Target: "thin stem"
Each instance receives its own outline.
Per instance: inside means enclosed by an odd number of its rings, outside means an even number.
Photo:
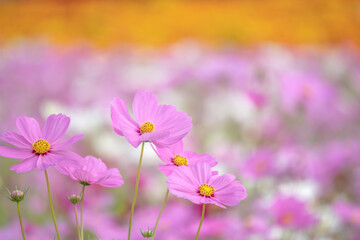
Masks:
[[[19,202],[17,202],[17,206],[19,219],[21,227],[22,234],[23,238],[23,240],[26,240],[25,233],[23,227],[21,215],[19,204]]]
[[[168,189],[167,189],[163,203],[157,219],[154,229],[154,231],[153,235],[152,240],[154,240],[155,235],[156,231],[161,215],[163,211],[168,197],[169,191]]]
[[[200,232],[201,227],[203,222],[205,211],[205,204],[204,205],[203,203],[202,214],[200,222],[197,233],[195,237],[195,240],[197,240]]]
[[[57,226],[55,214],[53,207],[52,201],[51,199],[51,195],[49,182],[48,177],[47,170],[44,171],[45,173],[47,185],[48,195],[49,200],[49,204],[51,209],[53,220],[57,235],[58,240],[62,239],[60,237],[60,236]]]
[[[77,212],[77,208],[76,204],[74,204],[75,214],[76,219],[76,223],[77,229],[78,239],[81,240],[80,232],[78,220]]]
[[[135,187],[135,191],[133,200],[131,208],[130,218],[129,222],[128,239],[129,240],[130,240],[131,234],[131,230],[133,214],[135,206],[137,196],[139,181],[140,170],[143,156],[144,144],[146,142],[142,142],[141,151],[139,162],[137,173],[136,183]]]
[[[81,240],[85,239],[84,238],[83,227],[83,205],[84,195],[84,191],[86,186],[87,185],[83,184],[81,195],[81,207],[80,211],[81,213],[80,212],[81,216]]]

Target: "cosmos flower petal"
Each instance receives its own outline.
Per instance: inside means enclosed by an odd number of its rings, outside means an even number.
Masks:
[[[27,158],[19,163],[10,167],[11,172],[12,171],[16,171],[16,173],[28,172],[29,171],[37,167],[36,166],[38,156],[34,154],[31,157]]]
[[[214,176],[210,178],[209,184],[212,186],[218,191],[222,189],[234,181],[237,178],[234,175],[230,174],[223,174],[225,175],[218,176]]]
[[[44,158],[44,156],[40,155],[39,155],[36,163],[36,167],[40,170],[46,170],[49,166],[56,165],[54,164],[50,164],[54,162],[48,159]]]
[[[22,136],[14,132],[11,132],[9,131],[2,134],[0,138],[5,141],[11,144],[21,148],[26,148],[30,149],[32,148],[32,144]]]
[[[164,165],[160,164],[158,165],[158,169],[162,172],[167,176],[169,176],[176,167],[174,164],[168,164]]]
[[[214,199],[215,199],[221,203],[228,206],[234,206],[238,204],[239,204],[239,202],[247,197],[246,190],[244,186],[238,181],[233,181],[233,182],[229,184],[225,187],[220,190],[216,190],[214,195]]]
[[[66,166],[71,167],[79,167],[83,165],[83,159],[81,156],[74,152],[62,150],[58,150],[51,153],[52,158],[56,159],[58,165],[59,164],[66,165]]]
[[[86,156],[85,159],[86,161],[82,168],[82,169],[87,171],[89,172],[93,172],[98,171],[96,172],[106,171],[107,167],[106,166],[101,160],[101,159],[93,157],[94,156]]]
[[[178,154],[182,154],[183,152],[183,141],[179,141],[174,144],[168,147],[171,149],[171,150],[173,154],[174,155]]]
[[[200,162],[206,162],[211,166],[209,167],[213,167],[217,165],[217,162],[215,158],[208,154],[204,154],[200,155],[196,153],[190,151],[186,151],[185,150],[184,155],[189,161],[189,164],[194,165]]]
[[[211,176],[211,172],[210,165],[206,163],[202,162],[201,162],[188,169],[190,169],[192,172],[194,177],[195,175],[197,179],[198,179],[200,184],[205,184],[209,183],[210,178]]]
[[[106,187],[118,187],[124,184],[124,182],[122,177],[120,174],[118,169],[114,168],[110,169],[109,168],[106,172],[105,170],[104,176],[96,183],[99,185]]]
[[[73,144],[79,141],[84,135],[85,134],[80,134],[76,135],[69,139],[62,142],[58,142],[52,145],[52,147],[54,150],[58,150],[68,147]]]
[[[172,160],[174,156],[173,152],[172,154],[171,145],[170,147],[166,147],[162,148],[157,147],[155,153],[156,151],[156,153],[160,159],[166,163],[172,163]]]
[[[156,131],[142,134],[139,139],[141,142],[145,141],[149,141],[154,142],[154,145],[158,139],[163,139],[169,136],[170,132],[167,130],[163,131],[159,130],[160,131]]]
[[[142,92],[137,92],[134,98],[132,106],[135,119],[136,119],[140,126],[145,122],[150,122],[154,123],[155,118],[158,108],[158,102],[157,98],[152,92],[148,91],[140,91]]]
[[[176,195],[174,192],[175,191],[191,193],[196,193],[200,184],[197,178],[194,175],[192,170],[186,166],[179,166],[174,169],[172,173],[169,177],[167,181],[169,188],[170,192],[171,192]]]
[[[0,156],[8,158],[24,159],[28,158],[33,155],[33,154],[32,150],[28,149],[16,148],[6,147],[0,146]]]
[[[111,114],[112,124],[115,131],[118,134],[125,137],[134,147],[136,147],[142,142],[139,140],[140,132],[139,127],[137,123],[132,119],[131,118],[128,112],[125,101],[122,100],[118,98],[114,98],[112,102],[111,103]]]
[[[38,122],[34,118],[26,117],[28,116],[24,116],[22,117],[17,118],[16,123],[18,129],[25,139],[29,141],[30,143],[34,143],[37,140],[43,137],[42,136]]]
[[[42,134],[43,136],[48,142],[53,143],[55,142],[63,136],[68,128],[70,123],[70,118],[63,114],[51,114],[47,119],[42,130]]]

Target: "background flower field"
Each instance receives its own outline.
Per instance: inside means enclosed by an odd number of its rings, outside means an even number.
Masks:
[[[111,125],[110,102],[115,96],[130,102],[138,90],[150,90],[158,96],[160,104],[172,104],[192,117],[193,129],[184,139],[185,148],[198,153],[207,153],[215,157],[218,163],[215,169],[221,174],[232,173],[246,186],[248,197],[237,206],[226,209],[208,205],[200,239],[359,239],[360,215],[360,105],[360,31],[360,5],[355,1],[314,1],[307,3],[301,1],[268,0],[236,2],[175,1],[98,2],[83,2],[51,1],[44,4],[36,1],[0,2],[0,116],[0,134],[16,128],[15,121],[17,117],[25,115],[44,120],[52,113],[63,113],[71,117],[69,136],[79,133],[86,134],[83,139],[70,148],[78,154],[99,156],[110,167],[118,168],[126,183],[119,188],[105,188],[93,186],[87,190],[84,209],[85,239],[125,239],[136,176],[137,163],[141,148],[135,149],[115,133]],[[28,239],[53,239],[55,234],[48,209],[45,178],[36,170],[18,175],[8,169],[18,160],[0,158],[0,190],[31,187],[22,205],[23,220]],[[143,239],[139,230],[153,227],[167,188],[166,176],[157,169],[162,162],[150,147],[146,144],[132,235],[134,239]],[[157,239],[194,239],[202,207],[170,195],[156,234]],[[59,230],[66,239],[76,239],[76,228],[73,207],[66,195],[81,192],[81,186],[50,168],[49,173]],[[0,239],[20,239],[21,234],[14,204],[4,197],[0,197]]]

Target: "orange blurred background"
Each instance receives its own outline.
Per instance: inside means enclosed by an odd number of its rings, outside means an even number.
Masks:
[[[226,43],[245,44],[253,44],[265,42],[276,42],[284,44],[319,44],[323,45],[343,43],[360,44],[360,2],[355,0],[315,0],[311,1],[297,0],[246,0],[242,1],[133,1],[13,1],[0,3],[0,43],[4,43],[26,37],[45,39],[55,43],[64,44],[74,44],[86,42],[91,42],[95,46],[103,48],[124,43],[140,45],[161,46],[170,44],[185,38],[190,38],[202,42],[217,45]]]

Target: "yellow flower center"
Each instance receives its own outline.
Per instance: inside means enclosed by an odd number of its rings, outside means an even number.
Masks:
[[[43,139],[38,139],[38,140],[33,143],[35,144],[32,144],[32,147],[35,153],[40,154],[44,154],[50,150],[50,143],[47,141]]]
[[[200,186],[199,189],[199,193],[204,196],[207,197],[209,197],[213,195],[215,191],[214,187],[210,186],[212,185],[206,184],[204,184]]]
[[[146,122],[142,124],[140,128],[140,132],[143,133],[141,134],[151,132],[155,130],[155,127],[153,123],[149,122]]]
[[[188,165],[188,161],[186,157],[183,157],[179,155],[175,155],[175,157],[173,159],[174,164],[178,166],[187,165]]]

